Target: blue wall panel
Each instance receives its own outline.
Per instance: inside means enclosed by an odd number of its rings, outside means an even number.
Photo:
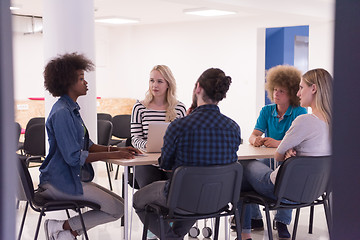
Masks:
[[[265,66],[266,70],[278,65],[288,64],[289,65],[294,65],[294,56],[295,36],[309,36],[309,26],[296,26],[294,27],[268,28],[266,30],[266,38],[265,61]],[[265,92],[265,103],[266,105],[271,103],[267,96],[267,92]]]

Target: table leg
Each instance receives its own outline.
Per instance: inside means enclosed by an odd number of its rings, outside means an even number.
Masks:
[[[124,239],[127,240],[128,240],[128,229],[129,225],[128,216],[128,166],[124,166],[124,185],[123,183],[124,189]]]

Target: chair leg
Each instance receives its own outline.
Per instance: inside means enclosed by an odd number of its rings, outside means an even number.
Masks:
[[[70,214],[68,210],[68,209],[65,210],[68,218],[69,219],[70,218]]]
[[[143,231],[142,240],[146,240],[147,238],[147,232],[149,225],[149,218],[148,213],[146,213],[145,218],[144,226],[143,227]]]
[[[325,199],[323,203],[324,207],[325,215],[327,223],[329,235],[331,234],[332,223],[332,219],[329,203]]]
[[[121,195],[124,200],[125,196],[125,182],[124,184],[125,180],[124,174],[122,174],[122,195]],[[124,217],[125,216],[121,217],[121,226],[124,226]]]
[[[314,206],[310,206],[310,211],[309,222],[309,226],[308,233],[311,234],[313,233],[313,226],[314,210]]]
[[[113,191],[111,179],[109,165],[110,164],[106,162],[106,166],[108,178],[110,189],[112,191]]]
[[[219,232],[220,218],[221,217],[216,217],[215,220],[215,227],[214,240],[218,240]]]
[[[296,211],[295,221],[294,224],[292,236],[292,240],[295,240],[296,238],[296,236],[298,224],[300,212],[300,208],[297,208]]]
[[[79,215],[83,231],[83,233],[85,237],[86,240],[89,240],[86,229],[85,225],[81,211],[81,209],[79,208],[77,208]]]
[[[35,234],[34,240],[37,240],[39,231],[42,218],[43,215],[44,217],[45,213],[45,209],[42,209],[40,213],[37,226]]]
[[[22,239],[21,238],[22,233],[26,217],[27,213],[27,209],[28,209],[29,202],[27,200],[26,205],[24,211],[22,220],[18,236],[18,240]]]
[[[240,240],[241,238],[241,228],[240,215],[237,209],[235,212],[235,219],[236,229],[237,239]]]
[[[166,240],[165,235],[165,230],[164,223],[165,221],[162,215],[159,216],[160,228],[160,240]]]
[[[115,180],[117,180],[118,176],[119,169],[119,165],[117,165],[117,168],[115,176]]]
[[[269,240],[273,240],[273,238],[271,226],[271,222],[270,215],[268,207],[265,206],[265,210],[266,220],[268,232]]]

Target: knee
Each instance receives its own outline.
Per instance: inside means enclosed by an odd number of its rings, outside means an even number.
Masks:
[[[120,206],[111,214],[115,221],[116,220],[120,218],[124,215],[124,206],[122,205]]]
[[[140,206],[141,204],[140,200],[141,198],[138,193],[140,192],[140,190],[136,192],[133,197],[133,206],[135,209],[136,210],[137,210],[144,208]]]

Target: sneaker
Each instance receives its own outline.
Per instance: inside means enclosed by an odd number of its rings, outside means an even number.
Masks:
[[[58,232],[53,235],[52,236],[51,240],[73,240],[77,238],[72,235],[74,234],[71,234],[70,230],[63,230]]]
[[[154,240],[158,239],[156,235],[154,234],[149,230],[147,232],[147,240]]]
[[[262,219],[251,219],[251,229],[254,231],[260,231],[264,230],[264,224]]]
[[[45,234],[46,236],[46,240],[50,240],[53,239],[52,236],[61,231],[63,231],[63,225],[65,221],[49,219],[46,219],[44,223]]]
[[[286,240],[290,239],[291,236],[287,228],[287,225],[283,223],[279,222],[276,222],[276,227],[278,232],[278,236],[280,240]]]

